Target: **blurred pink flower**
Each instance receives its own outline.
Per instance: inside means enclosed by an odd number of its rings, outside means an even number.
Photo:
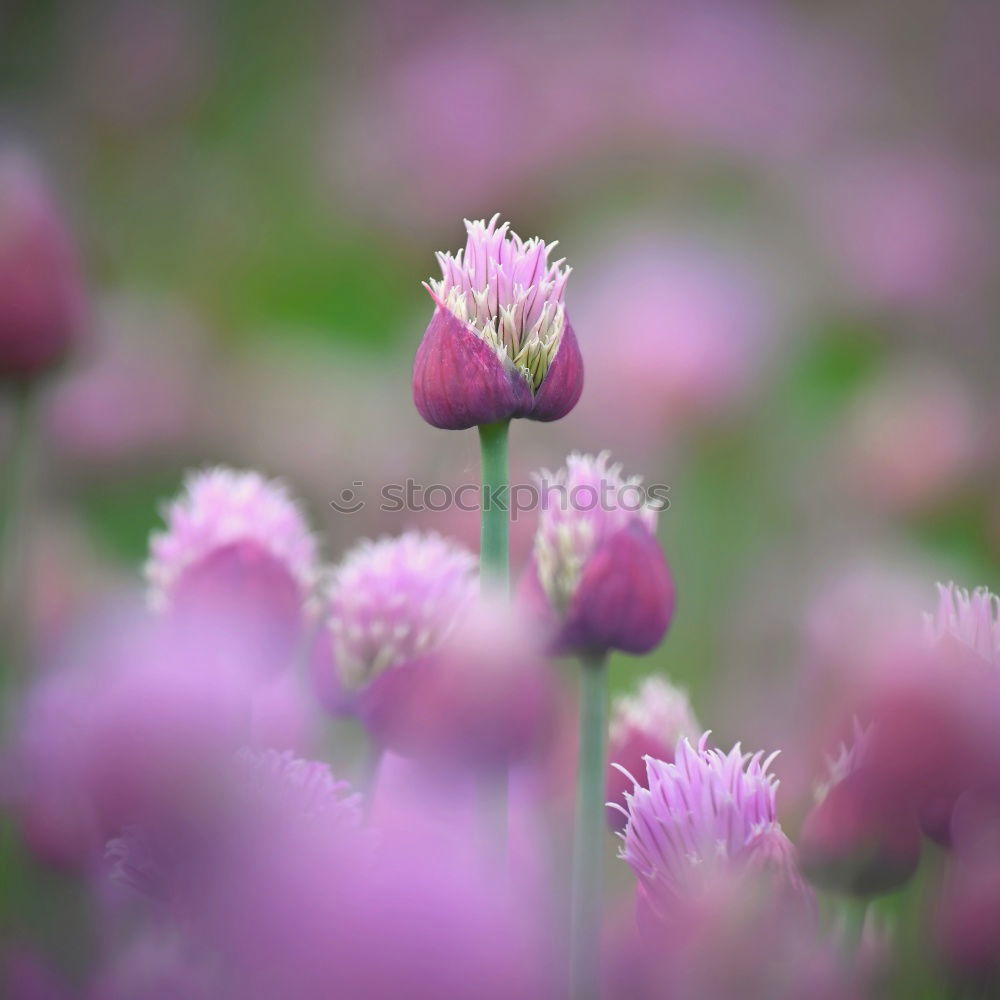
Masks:
[[[1000,667],[1000,599],[985,587],[978,587],[971,591],[958,587],[954,582],[937,585],[939,599],[936,612],[924,615],[926,633],[930,641],[939,642],[949,637],[962,643],[974,651],[992,666]]]
[[[544,655],[544,639],[515,609],[506,605],[500,596],[488,594],[466,606],[431,656],[419,665],[387,672],[381,685],[380,735],[397,751],[440,762],[453,770],[480,769],[504,775],[511,763],[538,757],[551,735],[556,691],[554,674]]]
[[[911,365],[891,371],[869,383],[851,404],[840,432],[838,478],[863,499],[888,512],[919,512],[955,495],[973,470],[980,451],[979,422],[966,384],[947,368],[928,365]]]
[[[257,648],[255,659],[263,674],[274,674],[287,666],[304,637],[306,605],[317,577],[316,543],[298,504],[291,498],[283,484],[252,471],[240,472],[220,467],[189,475],[182,495],[165,509],[166,531],[152,535],[146,571],[152,608],[169,612],[177,628],[185,628],[187,619],[214,618],[220,627],[228,620],[230,627],[252,633]]]
[[[652,675],[643,680],[635,694],[616,698],[612,706],[609,736],[606,794],[609,803],[625,804],[625,796],[633,787],[635,781],[644,783],[644,757],[649,756],[667,763],[673,762],[674,749],[681,738],[696,740],[702,731],[694,715],[687,694],[662,677]],[[606,815],[609,824],[614,831],[624,830],[625,818],[619,811],[609,807]],[[626,776],[623,771],[635,776],[634,780]]]
[[[76,348],[86,332],[83,280],[65,224],[54,204],[37,166],[22,153],[0,148],[0,379],[21,381],[30,380],[58,365]]]
[[[654,236],[634,235],[618,242],[599,260],[588,263],[594,278],[580,290],[574,311],[581,334],[581,346],[589,360],[587,390],[580,404],[579,417],[596,433],[638,456],[661,451],[664,443],[686,428],[723,417],[744,401],[760,377],[788,310],[758,261],[749,254],[693,241],[685,243]]]
[[[475,559],[469,551],[435,534],[408,532],[398,537],[359,542],[333,571],[325,608],[325,625],[314,655],[313,676],[318,695],[329,711],[357,713],[377,736],[381,734],[384,713],[392,713],[400,682],[392,675],[412,676],[441,645],[474,602],[478,588]]]
[[[983,223],[984,207],[975,177],[963,165],[933,151],[895,149],[887,151],[874,150],[830,161],[809,195],[811,210],[815,213],[818,235],[834,255],[847,290],[862,304],[879,309],[934,310],[962,303],[976,292],[985,277],[983,262],[991,256]]]
[[[314,583],[316,574],[316,544],[302,512],[283,484],[276,480],[268,480],[256,472],[218,467],[189,474],[182,494],[165,508],[166,531],[152,535],[146,573],[150,588],[150,602],[157,608],[169,607],[182,583],[185,574],[204,560],[229,547],[246,544],[282,566],[298,587],[303,600]]]
[[[169,814],[180,805],[210,793],[235,749],[247,740],[254,656],[246,637],[207,619],[182,631],[132,612],[106,617],[86,634],[70,636],[65,662],[35,682],[20,707],[10,753],[13,809],[28,847],[43,860],[74,867],[88,865],[103,841],[126,824]]]
[[[531,565],[521,581],[520,598],[551,633],[553,648],[560,652],[621,650],[633,653],[647,653],[661,642],[672,618],[676,599],[675,585],[655,535],[657,508],[647,498],[637,477],[623,479],[620,465],[610,465],[607,451],[597,456],[570,454],[563,470],[539,473],[540,513]]]
[[[828,781],[818,793],[818,801],[804,821],[798,844],[803,870],[811,880],[822,887],[867,897],[898,889],[912,878],[919,864],[921,843],[920,831],[911,802],[901,801],[870,772],[866,763],[871,734],[855,721],[853,738],[849,746],[842,743],[837,757],[830,760]]]
[[[143,298],[120,296],[101,303],[94,321],[94,339],[85,361],[54,388],[47,412],[47,424],[62,462],[90,467],[95,463],[145,462],[162,459],[164,451],[179,452],[194,442],[199,426],[200,409],[197,399],[205,365],[201,343],[204,335],[196,319],[180,305]]]

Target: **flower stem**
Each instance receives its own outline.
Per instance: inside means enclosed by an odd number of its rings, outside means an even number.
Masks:
[[[509,420],[479,426],[482,481],[480,567],[482,580],[505,595],[509,592],[509,495],[508,442]]]
[[[600,955],[603,881],[602,870],[605,821],[605,769],[607,726],[607,662],[605,654],[581,658],[581,684],[578,779],[573,863],[570,956],[571,970],[571,996],[576,1000],[599,997],[600,992]]]
[[[25,542],[36,447],[37,399],[39,392],[34,381],[15,385],[12,394],[12,430],[10,451],[7,459],[4,479],[0,491],[0,614],[7,637],[3,651],[4,663],[2,694],[5,705],[16,683],[16,673],[22,669],[26,640],[24,596],[26,587],[24,578]]]

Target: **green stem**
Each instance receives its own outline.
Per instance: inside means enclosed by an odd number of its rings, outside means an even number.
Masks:
[[[481,498],[481,553],[480,558],[481,578],[506,595],[509,589],[509,495],[508,442],[509,420],[479,426],[481,454],[482,493]]]
[[[571,996],[576,1000],[599,997],[600,992],[600,956],[603,882],[602,869],[605,826],[605,767],[607,731],[607,666],[606,655],[582,658],[577,801],[574,845],[570,953],[571,971]]]
[[[36,447],[38,389],[33,382],[15,385],[12,395],[13,413],[11,447],[7,462],[6,474],[0,489],[0,612],[7,636],[4,653],[3,695],[5,704],[16,682],[16,673],[22,669],[26,643],[24,566],[26,549],[25,545]]]

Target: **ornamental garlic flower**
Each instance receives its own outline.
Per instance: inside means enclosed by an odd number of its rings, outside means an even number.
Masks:
[[[762,753],[745,754],[738,743],[729,753],[707,747],[707,731],[694,748],[686,737],[678,740],[672,764],[646,757],[647,788],[635,781],[633,791],[625,794],[627,823],[619,856],[629,864],[639,878],[642,899],[655,914],[669,908],[673,899],[689,897],[718,872],[750,872],[763,869],[776,875],[778,884],[798,890],[802,887],[794,864],[794,850],[776,819],[775,797],[778,780],[768,769],[776,753],[762,760]]]
[[[2,152],[0,156],[0,378],[23,381],[35,378],[61,363],[84,333],[85,300],[81,273],[67,231],[33,162],[17,154]]]
[[[924,614],[925,628],[928,639],[935,642],[948,637],[957,640],[977,653],[985,660],[995,666],[1000,666],[1000,599],[985,587],[979,587],[970,592],[949,581],[948,585],[938,583],[939,602],[935,614]]]
[[[662,677],[649,675],[641,684],[635,694],[618,697],[613,703],[610,723],[606,791],[608,802],[624,806],[626,794],[635,784],[624,772],[641,775],[644,770],[644,758],[648,756],[670,763],[677,743],[681,738],[696,739],[702,730],[695,717],[686,693]],[[625,822],[621,811],[609,807],[606,814],[609,825],[615,831],[624,830]]]
[[[920,855],[920,832],[914,812],[898,799],[873,770],[868,759],[873,734],[855,720],[851,745],[842,742],[837,756],[828,761],[828,781],[818,790],[817,803],[804,822],[798,841],[803,870],[816,885],[865,897],[892,891],[906,883],[916,871]]]
[[[564,293],[571,270],[560,261],[548,262],[555,243],[546,244],[536,237],[525,241],[509,230],[509,222],[498,226],[499,214],[488,221],[465,222],[468,237],[464,251],[437,254],[443,277],[425,284],[437,306],[414,360],[413,399],[422,417],[433,426],[445,429],[463,429],[518,417],[547,421],[562,418],[575,406],[582,392],[583,366],[577,340],[566,315]]]
[[[316,577],[316,544],[301,510],[280,481],[266,479],[258,473],[219,467],[189,474],[182,494],[165,508],[166,531],[153,535],[146,569],[150,603],[156,610],[203,618],[232,618],[259,635],[262,659],[268,669],[285,664],[301,634],[304,607]]]
[[[521,597],[551,625],[556,652],[604,652],[612,648],[636,654],[649,652],[663,639],[675,609],[675,585],[655,535],[657,509],[646,500],[639,478],[622,479],[620,464],[610,465],[607,451],[597,456],[570,454],[565,467],[554,474],[544,470],[539,477],[541,514],[534,544],[532,564],[521,585]]]
[[[354,712],[374,731],[379,731],[394,712],[394,702],[403,698],[415,672],[436,652],[474,602],[477,594],[476,560],[468,550],[435,534],[412,531],[398,537],[361,541],[334,571],[327,598],[328,621],[313,662],[314,682],[323,703],[334,712]]]

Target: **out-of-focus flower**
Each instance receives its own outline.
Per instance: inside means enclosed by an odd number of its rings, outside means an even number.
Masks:
[[[621,836],[623,843],[619,856],[629,864],[639,879],[640,900],[652,916],[668,916],[673,902],[696,892],[720,871],[766,872],[776,883],[807,898],[796,868],[794,848],[783,832],[776,816],[775,797],[778,780],[768,769],[776,753],[764,760],[762,753],[745,754],[738,743],[729,753],[707,747],[708,733],[703,734],[696,748],[684,737],[677,742],[673,764],[646,758],[647,786],[636,783],[626,797],[626,827]]]
[[[924,614],[924,632],[931,649],[932,670],[925,702],[927,709],[939,715],[937,740],[946,759],[932,774],[937,781],[925,780],[918,807],[920,823],[927,836],[944,846],[950,846],[952,814],[956,801],[965,790],[985,785],[1000,788],[1000,744],[995,737],[995,724],[1000,718],[1000,620],[1000,600],[984,586],[968,591],[952,583],[938,585],[939,601],[934,614]]]
[[[1000,981],[1000,958],[996,945],[1000,931],[1000,797],[994,788],[990,794],[965,793],[956,803],[953,820],[953,851],[933,918],[937,947],[952,977],[969,986],[978,985],[985,995],[992,995]]]
[[[662,677],[650,676],[644,680],[634,695],[620,697],[613,703],[609,734],[608,760],[610,765],[607,772],[606,791],[608,802],[624,806],[626,793],[632,789],[635,782],[642,784],[645,770],[644,758],[648,756],[667,763],[672,763],[675,746],[681,738],[697,739],[702,730],[695,717],[686,693]],[[609,807],[606,816],[613,831],[624,830],[625,818],[620,811]],[[631,780],[624,772],[639,776]]]
[[[437,760],[456,769],[469,767],[506,772],[510,763],[537,755],[551,734],[554,711],[554,677],[544,657],[544,639],[511,608],[486,596],[466,608],[432,656],[416,669],[387,672],[380,694],[385,706],[381,714],[380,734],[397,751]]]
[[[656,508],[647,501],[638,478],[622,479],[620,465],[609,465],[607,452],[596,456],[571,454],[565,467],[554,474],[544,471],[539,477],[541,511],[532,563],[521,584],[521,597],[553,630],[553,646],[557,652],[603,652],[613,649],[639,654],[655,649],[667,631],[675,606],[675,585],[655,534]]]
[[[435,997],[538,998],[560,994],[552,982],[554,959],[548,948],[536,896],[514,873],[453,852],[448,845],[401,816],[398,826],[380,830],[367,864],[354,836],[333,834],[321,825],[289,821],[278,812],[257,826],[247,824],[204,872],[193,894],[199,937],[221,957],[241,988],[235,995],[262,1000],[277,996],[319,1000],[330,995],[331,985],[344,999],[389,998],[412,994],[417,983],[421,994]]]
[[[978,192],[969,171],[946,156],[933,152],[896,149],[886,152],[866,152],[831,165],[808,196],[822,235],[836,256],[848,289],[864,304],[880,308],[922,310],[945,307],[971,297],[984,276],[982,261],[989,259]]]
[[[105,852],[112,880],[188,920],[197,912],[201,881],[223,852],[237,851],[250,830],[276,823],[308,824],[323,831],[323,835],[361,846],[362,817],[359,798],[348,783],[335,779],[327,763],[295,757],[290,751],[254,750],[244,746],[217,772],[214,798],[194,798],[167,815],[128,825],[120,836],[109,840]]]
[[[821,886],[865,897],[892,891],[905,884],[916,871],[920,856],[920,832],[914,812],[905,799],[901,802],[867,769],[865,761],[870,734],[855,721],[852,745],[842,744],[837,757],[830,760],[828,783],[820,790],[817,803],[804,822],[799,840],[802,869],[812,881]]]
[[[180,804],[211,795],[232,754],[247,739],[252,686],[247,665],[255,655],[245,640],[251,638],[207,621],[179,631],[162,620],[151,622],[142,617],[117,615],[99,624],[91,636],[73,636],[70,662],[40,678],[21,704],[11,755],[13,809],[26,844],[41,860],[75,867],[88,865],[103,842],[127,824],[172,813]]]
[[[333,712],[355,712],[377,736],[389,718],[396,716],[396,699],[405,697],[409,684],[473,604],[478,590],[475,559],[469,551],[435,534],[409,532],[398,537],[363,541],[348,553],[333,574],[327,598],[327,624],[313,658],[314,681],[321,700]]]
[[[306,679],[295,670],[282,672],[254,689],[252,701],[249,744],[256,748],[272,747],[292,750],[304,756],[312,756],[320,745],[322,711]]]
[[[956,586],[954,582],[937,585],[939,597],[938,606],[934,614],[925,614],[924,618],[927,637],[934,642],[940,642],[948,638],[958,641],[974,651],[992,666],[1000,666],[1000,599],[985,587],[977,587],[972,592]]]
[[[77,1000],[76,995],[54,970],[32,949],[19,943],[12,943],[8,941],[0,953],[0,986],[3,996],[9,1000]]]
[[[182,997],[186,1000],[220,1000],[234,996],[228,989],[225,973],[216,957],[208,950],[183,935],[176,928],[162,925],[139,932],[120,952],[108,958],[96,974],[87,994],[88,1000],[161,1000],[168,997]]]
[[[166,531],[153,535],[146,570],[152,607],[181,617],[230,619],[235,627],[252,630],[262,648],[258,658],[265,673],[285,666],[302,634],[304,607],[316,577],[316,544],[300,508],[280,482],[266,479],[255,471],[237,471],[220,467],[189,475],[182,495],[165,508]]]
[[[20,381],[32,379],[62,363],[84,333],[85,309],[83,284],[68,233],[35,166],[25,156],[0,149],[0,378]]]
[[[581,330],[581,346],[588,359],[588,389],[575,415],[605,439],[635,456],[662,452],[663,443],[685,430],[729,415],[748,397],[772,355],[775,336],[785,322],[786,302],[752,253],[699,240],[668,240],[659,235],[634,234],[614,242],[588,267],[595,277],[578,292],[573,309]]]
[[[202,343],[206,334],[197,318],[181,303],[144,296],[116,295],[99,303],[93,322],[94,343],[87,359],[54,388],[47,411],[47,429],[63,463],[93,473],[95,463],[105,467],[112,464],[162,462],[165,454],[176,455],[195,442],[202,427],[200,399],[210,395],[204,384],[206,368]],[[220,404],[212,391],[212,410]]]
[[[804,919],[801,903],[765,880],[737,876],[716,871],[705,879],[698,892],[677,901],[670,923],[636,926],[634,915],[610,943],[603,995],[611,1000],[715,1000],[799,1000],[807,996],[819,1000],[842,1000],[867,996],[857,968],[848,969],[833,941],[822,933],[815,919]]]
[[[546,245],[539,237],[523,241],[495,216],[489,221],[466,222],[468,237],[466,247],[455,254],[438,253],[443,276],[427,285],[437,307],[417,352],[413,372],[414,403],[423,418],[433,426],[445,429],[462,429],[518,417],[549,421],[563,417],[576,405],[583,388],[583,366],[576,338],[565,312],[564,293],[570,270],[562,261],[548,262],[554,243]]]
[[[967,387],[950,371],[936,366],[925,365],[893,370],[869,385],[852,404],[838,438],[838,478],[860,497],[889,512],[918,512],[951,497],[972,470],[979,448],[976,417]],[[917,440],[921,447],[910,446]]]

